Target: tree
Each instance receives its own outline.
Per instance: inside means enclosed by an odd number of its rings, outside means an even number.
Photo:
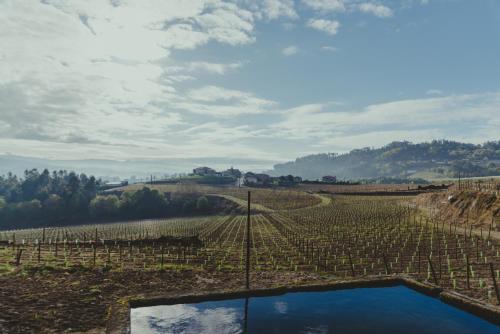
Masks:
[[[41,209],[42,207],[40,201],[36,199],[29,201],[21,202],[16,205],[17,216],[19,217],[21,221],[28,222],[32,222],[41,220]]]
[[[42,204],[44,215],[47,221],[53,222],[60,221],[64,216],[64,202],[60,196],[56,194],[51,194]]]
[[[117,217],[120,207],[120,203],[119,198],[115,195],[110,195],[106,196],[98,196],[91,201],[89,205],[89,213],[91,218],[97,219],[101,219],[112,218]]]
[[[208,197],[202,196],[198,198],[196,202],[196,210],[201,213],[205,213],[208,212],[209,208],[209,202],[207,198]]]
[[[128,217],[144,218],[149,217],[158,217],[166,214],[168,209],[168,202],[164,195],[157,190],[152,190],[146,187],[145,187],[132,193],[124,193],[122,196],[122,214]]]

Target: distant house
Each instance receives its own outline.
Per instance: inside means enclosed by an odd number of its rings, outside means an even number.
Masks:
[[[329,183],[336,183],[337,181],[337,180],[336,176],[323,176],[322,178],[322,182]]]
[[[261,183],[263,185],[268,185],[270,183],[271,179],[271,177],[269,175],[265,174],[256,174],[256,176],[260,184]]]
[[[250,172],[246,172],[243,178],[244,179],[243,181],[245,185],[256,186],[265,186],[269,185],[271,181],[271,177],[269,175],[265,174],[257,174]]]
[[[105,186],[110,187],[117,187],[126,186],[128,185],[128,181],[124,180],[126,181],[121,181],[109,182],[105,183]]]
[[[243,183],[246,185],[256,185],[258,182],[258,180],[255,174],[251,172],[246,172],[243,178]]]
[[[100,190],[107,190],[120,187],[128,186],[128,181],[124,180],[126,181],[122,181],[108,182],[101,186]]]
[[[231,168],[223,172],[222,171],[222,176],[229,177],[240,178],[242,175],[241,171],[232,167]]]
[[[217,173],[214,169],[207,167],[198,167],[192,170],[194,175],[203,176],[213,176],[217,174]]]

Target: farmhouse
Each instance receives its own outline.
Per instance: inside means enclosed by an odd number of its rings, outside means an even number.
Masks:
[[[271,180],[270,176],[266,174],[256,174],[251,172],[247,172],[244,176],[244,184],[246,185],[261,186],[265,186],[269,184]]]
[[[217,173],[214,169],[207,167],[198,167],[192,170],[194,175],[205,176],[212,176],[217,174]]]
[[[329,183],[336,183],[337,179],[336,176],[331,176],[327,175],[329,176],[323,176],[322,178],[322,182]]]
[[[232,167],[231,168],[227,170],[222,172],[222,176],[229,177],[240,178],[242,175],[241,171]]]

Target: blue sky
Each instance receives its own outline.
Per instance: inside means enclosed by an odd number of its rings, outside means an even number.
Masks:
[[[444,138],[477,143],[500,139],[500,0],[344,0],[130,1],[0,0],[0,152],[61,159],[100,158],[118,159],[143,158],[229,157],[260,159],[263,166],[311,153],[326,152],[343,152],[354,148],[383,145],[394,140],[425,141]]]

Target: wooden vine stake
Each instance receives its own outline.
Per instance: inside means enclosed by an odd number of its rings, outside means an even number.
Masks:
[[[469,261],[469,257],[470,256],[466,255],[466,285],[467,289],[470,289],[470,270]]]
[[[391,274],[390,271],[387,261],[385,254],[383,254],[383,259],[386,270],[386,275],[390,275]]]
[[[432,262],[430,257],[428,254],[428,260],[430,267],[433,278],[436,285],[439,285],[438,279],[437,278],[436,273],[432,264]]]
[[[19,248],[18,248],[16,256],[16,266],[19,266],[20,264],[21,257],[22,255],[23,249]]]
[[[493,266],[493,265],[490,261],[489,265],[492,278],[497,300],[497,304],[500,305],[500,295],[496,280],[494,271]]]
[[[355,275],[354,265],[353,264],[351,254],[349,250],[348,255],[348,256],[350,264],[352,276],[354,277]]]

